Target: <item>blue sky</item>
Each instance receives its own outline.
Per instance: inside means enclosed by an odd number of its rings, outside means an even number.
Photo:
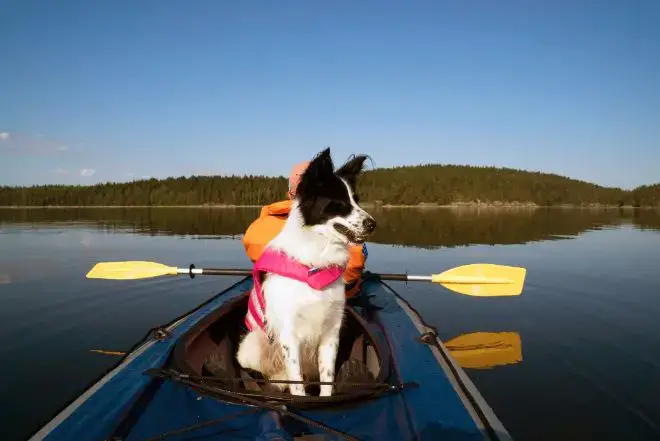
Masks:
[[[545,1],[311,1],[178,1],[0,0],[0,184],[84,183],[197,174],[248,174],[287,175],[292,164],[311,157],[329,144],[337,163],[354,153],[369,153],[377,167],[425,163],[492,165],[546,171],[624,188],[660,181],[660,1],[561,0]]]

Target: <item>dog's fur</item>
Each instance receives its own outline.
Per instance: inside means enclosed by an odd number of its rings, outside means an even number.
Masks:
[[[262,285],[266,304],[265,312],[267,333],[272,337],[271,342],[261,330],[250,331],[242,340],[236,356],[240,366],[261,372],[267,379],[298,381],[317,378],[322,382],[334,382],[335,366],[345,305],[345,285],[342,277],[319,292],[305,283],[275,274],[267,274]],[[328,147],[313,159],[302,176],[287,220],[282,230],[266,247],[281,250],[302,263],[315,267],[323,267],[334,264],[345,265],[349,258],[348,245],[363,243],[376,227],[374,219],[358,205],[355,189],[357,177],[362,170],[366,156],[356,156],[335,171]],[[293,395],[306,395],[303,384],[278,384],[281,390],[288,388]],[[333,390],[332,385],[321,385],[320,396],[330,396]]]

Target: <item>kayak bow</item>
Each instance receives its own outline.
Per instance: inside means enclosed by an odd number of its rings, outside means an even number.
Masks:
[[[179,440],[190,439],[254,440],[277,439],[290,441],[319,439],[400,440],[511,440],[508,433],[432,327],[428,326],[414,309],[377,275],[367,275],[361,293],[347,304],[346,325],[341,338],[336,394],[325,399],[310,392],[306,398],[277,393],[255,374],[238,369],[232,359],[240,336],[252,279],[247,277],[167,325],[150,331],[146,338],[120,358],[115,367],[100,378],[56,415],[31,437],[30,441],[99,440],[120,439],[124,441],[155,439]],[[309,382],[309,391],[316,387]]]

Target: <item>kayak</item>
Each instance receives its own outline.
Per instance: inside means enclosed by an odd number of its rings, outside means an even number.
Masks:
[[[334,440],[511,440],[510,435],[437,335],[434,328],[426,324],[414,308],[376,274],[367,273],[360,293],[348,302],[341,336],[335,392],[329,397],[318,397],[318,384],[306,379],[307,396],[295,396],[278,390],[253,371],[241,369],[234,358],[241,335],[252,279],[248,276],[166,325],[153,329],[109,370],[28,439],[52,441],[75,440],[103,441],[188,440],[251,440],[255,441]]]

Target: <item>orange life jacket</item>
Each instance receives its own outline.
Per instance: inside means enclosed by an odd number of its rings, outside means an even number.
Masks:
[[[260,215],[247,229],[242,240],[247,255],[253,263],[257,261],[261,255],[266,244],[276,236],[281,231],[288,216],[292,202],[291,200],[284,200],[267,205],[262,207]],[[351,297],[357,293],[361,286],[361,278],[366,259],[362,245],[349,246],[349,260],[345,271],[343,275],[344,281],[347,285],[346,297]]]

